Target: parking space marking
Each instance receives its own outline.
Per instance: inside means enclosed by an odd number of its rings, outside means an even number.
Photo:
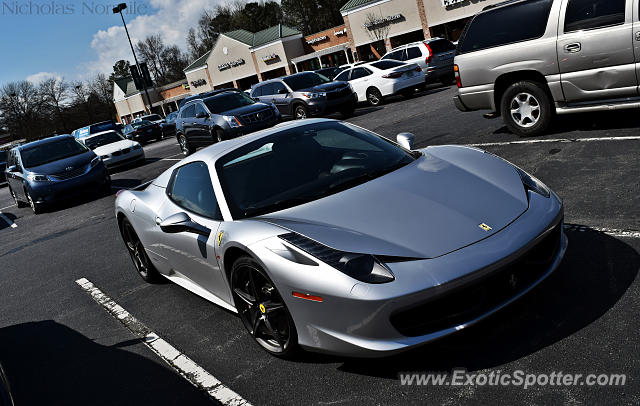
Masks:
[[[13,205],[2,208],[0,208],[0,212],[2,211],[16,206],[14,203]]]
[[[623,230],[606,228],[592,227],[587,226],[583,225],[573,224],[565,224],[563,228],[567,231],[582,232],[598,232],[606,234],[613,237],[620,238],[640,238],[640,231],[630,230]]]
[[[640,136],[627,136],[623,137],[605,137],[583,138],[577,138],[571,139],[567,138],[553,139],[525,140],[514,141],[498,142],[488,143],[468,144],[465,146],[476,147],[504,146],[509,145],[532,144],[561,143],[595,142],[612,141],[621,141],[640,140]]]
[[[164,158],[160,160],[164,161],[180,161],[183,159],[179,158]]]
[[[177,372],[197,388],[203,390],[212,398],[224,405],[243,406],[252,406],[249,402],[223,384],[216,378],[151,330],[105,294],[91,282],[84,277],[75,282],[110,314],[124,325],[132,334],[141,339],[143,343]]]
[[[4,220],[11,228],[17,228],[17,224],[16,224],[10,219],[0,211],[0,219]]]

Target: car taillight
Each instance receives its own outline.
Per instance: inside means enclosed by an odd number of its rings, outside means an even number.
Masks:
[[[428,51],[428,54],[425,60],[426,65],[427,64],[430,64],[433,58],[433,54],[434,54],[432,50],[427,42],[424,42],[424,44]]]
[[[399,78],[402,76],[403,72],[401,71],[399,72],[394,72],[381,76],[384,78]]]
[[[415,71],[420,72],[422,71],[422,68],[419,66],[418,65],[415,69]]]
[[[462,86],[459,68],[457,64],[453,66],[456,83],[458,88],[462,88]]]

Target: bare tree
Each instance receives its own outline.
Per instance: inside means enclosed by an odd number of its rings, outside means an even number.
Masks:
[[[92,121],[92,115],[90,106],[89,101],[90,90],[87,84],[81,81],[75,81],[70,84],[70,89],[73,96],[73,104],[76,106],[83,106],[86,111],[87,117],[89,121]]]
[[[166,68],[164,65],[162,58],[162,54],[166,48],[161,36],[157,34],[146,37],[144,41],[139,41],[136,46],[136,52],[141,56],[142,61],[146,62],[156,81],[157,82],[166,75]]]
[[[372,12],[366,14],[365,19],[364,25],[367,31],[368,36],[374,41],[386,40],[388,38],[391,27],[389,22],[385,18],[377,16]]]
[[[41,129],[39,127],[40,122],[38,118],[42,117],[42,108],[43,104],[37,88],[31,82],[26,81],[12,82],[5,85],[0,89],[0,110],[2,113],[2,126],[7,128],[12,135],[17,139],[22,138],[32,139],[38,137]]]
[[[62,125],[62,130],[66,132],[70,131],[67,127],[63,111],[63,109],[68,102],[69,90],[68,84],[61,78],[49,78],[40,83],[38,90],[42,98],[45,107],[54,113]]]

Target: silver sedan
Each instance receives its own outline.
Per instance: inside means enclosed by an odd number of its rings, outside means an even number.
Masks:
[[[250,334],[261,347],[275,356],[290,357],[297,348],[361,357],[382,356],[408,349],[455,332],[477,322],[519,298],[547,277],[559,265],[568,244],[563,231],[563,206],[561,200],[540,181],[510,163],[482,150],[458,146],[441,146],[412,150],[413,136],[400,133],[397,144],[357,126],[333,120],[319,119],[290,122],[247,136],[218,143],[183,160],[146,185],[119,193],[115,203],[119,229],[138,273],[150,283],[165,278],[230,311],[237,313]]]

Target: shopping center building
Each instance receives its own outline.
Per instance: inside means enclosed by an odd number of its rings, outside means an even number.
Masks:
[[[504,0],[349,0],[340,10],[345,24],[305,36],[296,29],[280,24],[255,33],[243,30],[221,33],[212,49],[191,63],[184,71],[186,80],[156,89],[149,89],[151,111],[165,114],[176,109],[180,100],[190,94],[196,94],[215,89],[235,87],[244,90],[261,81],[303,71],[314,70],[330,66],[339,66],[356,61],[376,60],[393,48],[401,45],[434,37],[446,38],[452,41],[457,41],[467,21],[486,6],[498,3]],[[143,93],[136,90],[132,80],[118,80],[114,86],[114,101],[120,118],[124,120],[144,113],[145,105],[150,106]]]

